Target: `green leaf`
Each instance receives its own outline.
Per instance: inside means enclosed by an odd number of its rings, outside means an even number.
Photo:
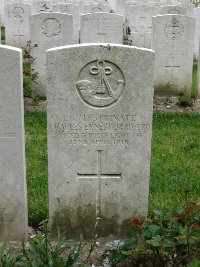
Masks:
[[[163,242],[162,246],[165,248],[170,248],[175,247],[175,242],[168,240],[167,240]]]
[[[190,263],[187,264],[186,267],[199,267],[200,265],[200,260],[196,258],[193,258]]]
[[[157,235],[158,236],[153,237],[151,240],[147,240],[146,243],[152,245],[154,247],[161,247],[162,243],[161,237]]]
[[[131,256],[132,255],[132,251],[130,250],[126,251],[122,251],[122,254],[126,256]]]

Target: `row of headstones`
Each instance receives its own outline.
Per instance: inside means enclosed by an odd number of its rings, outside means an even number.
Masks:
[[[69,237],[78,237],[81,231],[84,236],[90,236],[96,221],[98,224],[98,234],[103,235],[115,234],[124,235],[129,225],[129,221],[132,216],[142,218],[147,215],[150,160],[151,150],[151,139],[153,96],[154,51],[119,45],[90,44],[86,45],[69,46],[52,49],[47,52],[48,108],[48,156],[49,212],[51,229],[57,232],[57,227]],[[25,149],[22,78],[22,50],[6,46],[0,46],[0,171],[0,241],[27,239],[27,199],[25,161]]]
[[[161,7],[159,12],[154,5],[150,3],[143,5],[136,2],[128,2],[125,7],[125,30],[125,37],[130,39],[133,45],[147,48],[151,48],[152,17],[154,15],[165,13],[170,13],[169,8]],[[31,13],[31,5],[20,5],[19,3],[14,5],[6,5],[6,29],[9,36],[6,44],[18,47],[24,47],[30,38],[29,27],[29,17]],[[109,5],[94,3],[89,5],[83,5],[83,9],[80,13],[80,5],[67,3],[63,4],[55,4],[52,9],[49,1],[34,1],[32,4],[32,14],[48,11],[60,12],[72,15],[73,19],[73,37],[72,42],[79,43],[80,14],[96,12],[108,12],[111,10]],[[86,33],[81,34],[81,43],[86,42],[94,42],[94,38],[90,27],[91,23],[86,23],[83,16],[83,23],[87,31]],[[188,8],[187,9],[180,5],[179,7],[173,9],[174,12],[184,15],[192,15],[194,9],[192,4],[187,4]],[[102,41],[110,42],[110,40],[106,40],[105,33],[107,29],[103,29],[102,35],[101,33],[97,37],[100,37],[95,42]],[[119,40],[113,40],[111,41],[120,43],[122,40],[121,34]],[[107,26],[107,24],[100,27],[104,28]],[[120,33],[123,32],[121,28]],[[15,27],[12,26],[16,23]],[[89,20],[89,22],[95,22]]]
[[[179,95],[183,93],[191,94],[193,61],[193,54],[194,32],[195,19],[187,16],[174,15],[153,16],[153,40],[152,44],[153,49],[156,53],[155,70],[155,93],[163,95]],[[58,13],[41,13],[30,16],[31,46],[30,52],[32,59],[32,66],[33,74],[37,74],[37,79],[32,83],[33,94],[46,97],[46,50],[50,48],[72,44],[72,19],[70,15]],[[83,15],[84,19],[87,23],[87,27],[83,26],[83,38],[86,43],[87,35],[87,28],[90,27],[90,33],[94,37],[93,41],[98,40],[100,43],[99,35],[106,37],[108,43],[122,43],[122,16],[108,13],[95,13],[91,14]],[[99,27],[101,21],[103,27]]]
[[[131,19],[127,20],[127,28],[133,44],[137,46],[147,47],[155,49],[156,55],[155,88],[157,93],[172,95],[187,92],[189,95],[191,91],[192,75],[192,65],[194,34],[194,19],[188,17],[174,16],[159,16],[154,19],[154,26],[152,26],[152,5],[129,5],[129,16]],[[38,73],[38,77],[33,86],[34,93],[42,96],[46,96],[45,53],[47,49],[58,46],[75,43],[79,37],[78,36],[79,29],[78,24],[74,27],[72,20],[72,16],[69,15],[50,13],[31,16],[31,20],[30,26],[32,47],[31,54],[34,60],[32,66],[34,73]],[[95,13],[82,16],[81,31],[81,42],[97,42],[122,43],[122,26],[123,24],[121,16],[115,14],[105,13]],[[29,38],[25,36],[29,34],[28,24],[29,16],[25,19],[23,15],[28,12],[19,12],[19,5],[7,5],[9,12],[13,17],[6,27],[7,44],[18,46],[24,46]],[[183,6],[163,6],[163,13],[178,13],[185,14],[186,10]],[[196,43],[199,42],[199,35],[196,33]],[[22,9],[29,8],[30,12],[30,6],[25,4]],[[153,42],[151,41],[152,33],[152,28],[155,29],[153,33]],[[18,42],[13,44],[14,37]]]

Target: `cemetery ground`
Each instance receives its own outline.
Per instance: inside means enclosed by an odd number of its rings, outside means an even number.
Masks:
[[[200,177],[200,102],[185,98],[180,99],[168,97],[162,98],[155,97],[154,102],[153,131],[150,184],[149,207],[149,217],[152,218],[155,210],[166,212],[181,206],[184,202],[188,189],[190,199],[199,205],[200,197],[200,185],[199,181]],[[48,202],[47,167],[47,138],[46,101],[38,98],[33,98],[25,97],[25,113],[26,155],[27,177],[29,216],[29,225],[38,230],[40,223],[48,218]],[[105,244],[108,243],[109,238],[99,240],[100,247],[94,248],[95,252],[89,262],[99,266],[103,258],[105,258],[109,249]],[[125,249],[125,255],[119,250],[113,250],[113,260],[114,263],[117,257],[124,259],[123,266],[140,266],[135,263],[129,263],[124,258],[130,253],[130,247]],[[196,82],[196,66],[194,66],[193,85],[193,97],[195,94],[194,86]],[[28,97],[30,91],[29,80],[25,81],[26,92]],[[87,248],[81,257],[87,257],[87,254],[90,249],[91,243],[83,249]],[[141,226],[141,222],[134,219],[132,222],[136,228]],[[197,260],[197,264],[192,266],[199,266],[200,262]],[[179,263],[176,266],[187,266]],[[157,266],[161,266],[159,262]]]

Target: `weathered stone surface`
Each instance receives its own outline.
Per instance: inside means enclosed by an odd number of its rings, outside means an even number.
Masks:
[[[110,8],[111,9],[109,5],[105,4],[94,3],[90,3],[90,4],[83,5],[82,10],[82,14],[90,13],[94,13],[98,12],[96,13],[103,12],[110,12]]]
[[[73,33],[74,43],[79,43],[79,39],[80,21],[80,5],[76,4],[68,3],[64,4],[56,4],[52,6],[52,11],[55,12],[59,12],[69,14],[73,16]]]
[[[189,16],[194,17],[194,11],[195,5],[191,3],[180,3],[177,5],[180,5],[186,8],[186,15]]]
[[[195,20],[195,32],[194,47],[194,59],[197,60],[198,60],[199,56],[199,50],[200,34],[200,7],[196,7],[198,8],[195,8],[194,14]]]
[[[80,33],[80,43],[96,43],[100,42],[102,43],[106,42],[107,43],[111,43],[122,44],[123,40],[123,18],[121,15],[117,15],[112,13],[94,13],[92,14],[86,14],[81,16]]]
[[[169,5],[165,6],[161,6],[160,13],[161,15],[168,14],[186,15],[186,8],[180,5]]]
[[[191,93],[192,77],[193,55],[194,34],[195,20],[190,17],[178,15],[164,15],[162,16],[153,17],[153,49],[156,53],[155,66],[155,93],[163,95],[179,95],[184,93],[189,94]]]
[[[18,4],[11,4],[5,5],[5,18],[6,38],[6,44],[12,46],[22,48],[22,47],[26,47],[27,43],[30,39],[29,24],[29,17],[31,13],[31,6],[27,4],[23,4],[22,3]]]
[[[4,17],[4,3],[0,1],[0,14],[1,18],[0,23],[1,26],[5,26]]]
[[[27,238],[27,229],[28,225],[27,216],[27,198],[25,174],[25,157],[24,120],[23,102],[22,69],[22,53],[20,49],[18,49],[0,45],[0,127],[0,204],[0,241],[11,240],[19,240]]]
[[[122,235],[127,233],[130,223],[130,217],[135,216],[142,218],[146,216],[148,207],[149,173],[151,148],[152,109],[153,91],[154,51],[119,45],[96,44],[92,45],[88,44],[51,49],[47,51],[47,71],[48,89],[47,93],[48,105],[48,151],[49,173],[49,211],[52,230],[56,230],[57,226],[69,236],[78,237],[81,231],[85,236],[91,236],[96,221],[98,221],[98,234],[102,236],[110,234]]]
[[[31,55],[34,59],[32,65],[33,73],[38,75],[37,80],[33,83],[32,87],[34,95],[39,95],[45,97],[46,95],[46,53],[47,49],[68,44],[73,44],[73,26],[72,15],[70,15],[59,13],[55,13],[41,13],[30,16],[30,25],[31,43],[33,47],[31,50]]]
[[[32,14],[34,14],[44,12],[51,12],[51,1],[45,0],[34,0],[32,3]]]
[[[136,46],[140,47],[151,48],[152,32],[152,17],[154,14],[154,7],[150,5],[146,4],[142,5],[131,5],[129,8],[129,12],[127,17],[129,29],[130,29],[130,41],[131,39],[133,45]]]

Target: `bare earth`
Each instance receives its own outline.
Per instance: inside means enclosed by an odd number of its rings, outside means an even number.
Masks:
[[[154,100],[154,111],[169,112],[196,112],[200,113],[200,99],[198,100],[194,100],[191,106],[185,107],[178,105],[178,98],[176,97],[172,97],[168,98],[164,97],[155,97]],[[25,111],[45,111],[46,109],[46,100],[40,100],[40,101],[36,103],[30,98],[25,98],[24,101]]]

